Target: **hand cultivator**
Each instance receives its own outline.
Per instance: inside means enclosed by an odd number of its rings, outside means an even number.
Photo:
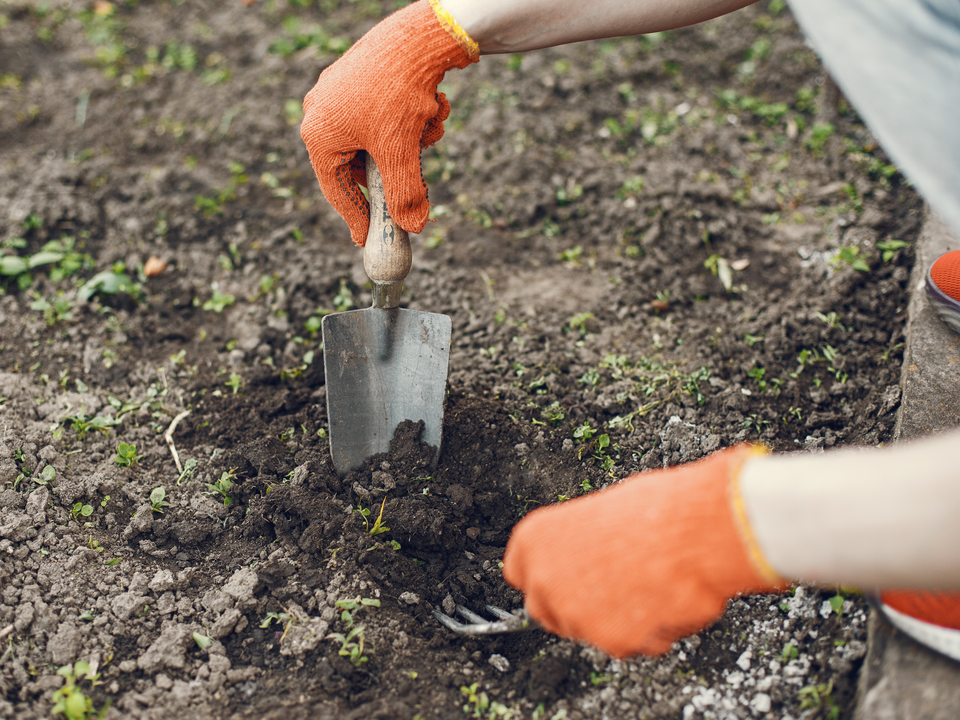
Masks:
[[[433,614],[440,623],[449,629],[459,634],[473,636],[517,632],[521,631],[539,629],[540,625],[530,617],[525,609],[518,610],[513,613],[491,605],[486,606],[487,612],[499,619],[492,622],[462,606],[457,605],[455,611],[469,622],[462,623],[451,617],[433,609]]]

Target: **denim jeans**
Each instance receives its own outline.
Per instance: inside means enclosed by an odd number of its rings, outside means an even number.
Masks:
[[[908,178],[956,234],[960,235],[960,0],[789,0],[794,15],[839,85],[898,168]]]

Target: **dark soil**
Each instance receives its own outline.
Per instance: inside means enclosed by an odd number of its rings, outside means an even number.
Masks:
[[[530,509],[748,439],[785,451],[884,443],[896,412],[907,287],[921,205],[832,85],[787,12],[770,2],[679,33],[570,46],[516,57],[491,57],[446,78],[453,107],[445,138],[423,160],[437,222],[417,237],[405,305],[452,317],[453,339],[441,455],[434,471],[414,425],[400,429],[390,453],[339,479],[329,457],[319,315],[371,301],[361,257],[343,224],[319,193],[298,134],[299,101],[335,54],[393,8],[376,0],[233,2],[8,2],[0,5],[0,228],[4,256],[0,328],[0,718],[48,718],[63,680],[56,669],[80,660],[98,664],[101,678],[78,685],[108,717],[459,718],[469,714],[545,718],[848,717],[866,641],[865,604],[855,593],[833,608],[834,589],[736,599],[722,620],[660,658],[623,661],[540,632],[465,640],[438,626],[430,610],[523,604],[501,578],[499,563],[513,524]],[[364,663],[338,653],[351,625],[362,628]],[[172,438],[180,460],[195,468],[181,477],[164,436],[177,416]],[[120,443],[135,445],[139,460],[128,468],[115,460]],[[484,711],[463,692],[475,682],[491,703]],[[151,255],[169,262],[160,276],[142,275]],[[152,511],[149,496],[160,486],[168,504]],[[378,600],[343,614],[343,600]],[[23,273],[14,255],[37,265]]]

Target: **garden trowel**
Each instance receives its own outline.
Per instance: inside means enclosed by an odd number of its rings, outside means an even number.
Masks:
[[[370,224],[364,251],[364,269],[374,285],[372,308],[329,315],[322,319],[322,332],[330,446],[334,464],[339,474],[344,475],[374,455],[388,452],[396,428],[406,420],[424,423],[421,440],[434,448],[430,465],[435,466],[440,448],[443,409],[450,349],[451,319],[444,315],[398,308],[404,280],[411,267],[412,253],[407,233],[394,222],[387,210],[382,179],[372,157],[367,154],[366,166],[370,211]]]

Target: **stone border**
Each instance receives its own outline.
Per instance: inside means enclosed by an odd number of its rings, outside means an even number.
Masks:
[[[911,276],[911,289],[901,381],[901,401],[894,433],[896,441],[931,435],[960,425],[960,334],[953,332],[937,315],[931,306],[924,289],[926,271],[935,259],[946,252],[960,248],[960,242],[937,215],[927,208],[921,233],[917,243],[915,263]],[[956,720],[960,715],[960,664],[926,648],[893,627],[877,610],[873,608],[869,622],[867,654],[860,675],[855,720]]]

